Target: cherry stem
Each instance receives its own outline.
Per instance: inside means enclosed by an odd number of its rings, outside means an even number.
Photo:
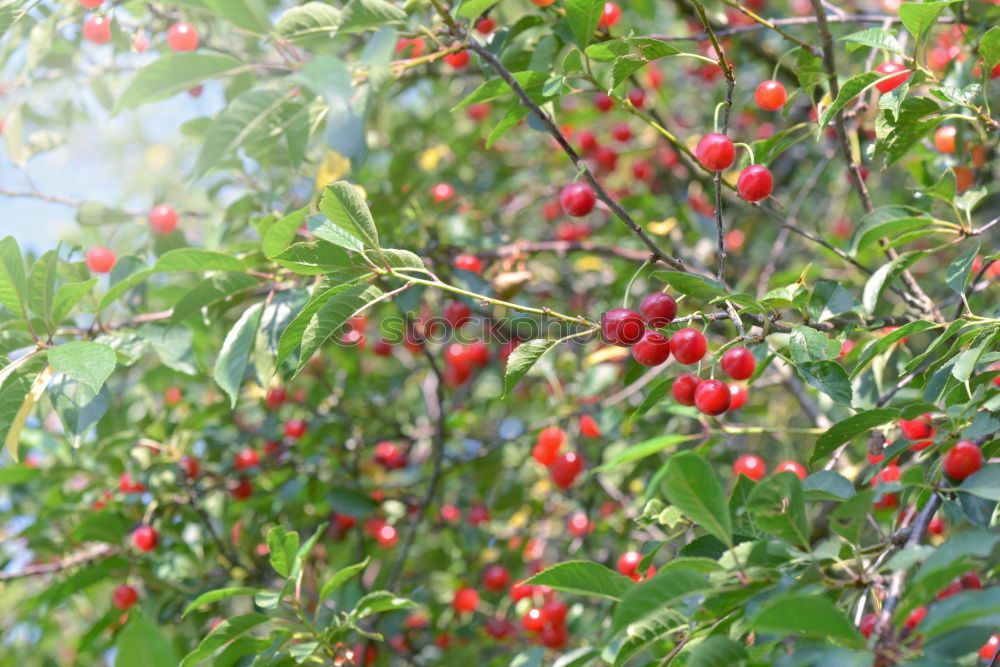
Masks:
[[[750,165],[755,164],[755,156],[753,151],[750,145],[746,143],[742,142],[735,142],[734,146],[742,147],[749,153],[750,157]]]
[[[772,75],[772,80],[777,80],[778,73],[780,69],[782,61],[789,55],[794,52],[798,51],[798,50],[803,47],[797,46],[783,53],[778,59],[775,65]]]
[[[714,132],[719,133],[719,112],[726,104],[725,102],[721,102],[716,105],[714,113],[714,117],[713,126]]]
[[[624,293],[622,305],[623,309],[628,307],[629,296],[634,283],[640,275],[650,263],[648,259],[645,263],[644,261],[633,274],[627,284]]]

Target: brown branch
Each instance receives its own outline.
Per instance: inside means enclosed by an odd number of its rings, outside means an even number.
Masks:
[[[107,543],[88,543],[80,550],[55,561],[27,566],[20,570],[5,572],[0,572],[0,581],[4,581],[33,576],[56,573],[84,563],[113,555],[116,551],[116,547]]]
[[[864,23],[879,24],[889,20],[892,24],[900,22],[899,16],[863,14],[838,16],[834,15],[826,15],[826,22],[845,24]],[[769,22],[776,27],[800,25],[811,25],[817,23],[817,18],[813,16],[796,17],[774,19]],[[659,34],[647,35],[650,38],[666,41],[703,41],[708,38],[707,32],[693,35],[671,35]],[[772,27],[758,22],[753,25],[715,31],[716,36],[721,37],[736,35]],[[950,17],[939,17],[938,23],[954,23],[954,19]]]
[[[723,0],[724,4],[736,9],[761,26],[775,31],[788,41],[799,46],[815,56],[819,56],[819,50],[815,47],[786,31],[777,22],[766,19],[760,16],[750,9],[739,3],[734,0]]]
[[[547,252],[553,252],[561,254],[574,251],[590,252],[603,255],[615,256],[639,262],[644,262],[650,259],[650,252],[612,246],[603,246],[587,241],[567,241],[554,240],[550,241],[520,241],[490,249],[482,250],[475,253],[480,258],[500,258],[518,255],[524,253]]]

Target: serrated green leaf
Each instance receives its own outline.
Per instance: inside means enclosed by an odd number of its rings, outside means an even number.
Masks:
[[[750,622],[750,627],[763,632],[810,637],[826,640],[835,639],[844,641],[851,645],[859,646],[863,645],[863,639],[848,618],[832,603],[823,596],[801,593],[794,593],[766,602]]]
[[[16,241],[11,235],[0,240],[0,305],[18,317],[26,318],[28,314],[28,288],[23,257]]]
[[[950,264],[946,272],[946,284],[954,291],[959,294],[963,293],[966,285],[972,276],[972,267],[976,257],[980,249],[980,244],[976,242],[966,250]]]
[[[935,23],[942,12],[951,5],[963,0],[948,0],[943,2],[903,2],[899,8],[899,16],[902,23],[915,39],[920,40],[924,35]]]
[[[666,470],[661,483],[661,490],[669,502],[682,510],[684,514],[711,534],[729,546],[733,546],[732,529],[730,515],[721,485],[711,465],[702,457],[691,453],[681,453],[672,455],[666,466]]]
[[[247,91],[236,97],[213,121],[207,133],[193,171],[193,177],[197,178],[205,174],[222,159],[229,157],[255,133],[266,127],[283,103],[290,98],[291,93],[272,89]]]
[[[632,580],[598,563],[579,560],[563,562],[548,568],[526,580],[524,584],[547,586],[562,592],[601,597],[619,601],[635,585]]]
[[[318,598],[318,604],[322,604],[332,593],[349,580],[367,567],[370,561],[370,557],[366,557],[363,561],[346,567],[339,570],[323,585]]]
[[[289,8],[278,18],[275,24],[275,29],[282,37],[291,41],[297,41],[316,36],[328,35],[335,32],[341,23],[341,10],[322,2],[307,2],[301,5]]]
[[[296,374],[300,371],[316,351],[353,316],[361,312],[372,303],[384,297],[384,293],[373,285],[355,285],[330,296],[311,317],[305,327],[301,339],[301,349]]]
[[[559,343],[555,340],[535,339],[520,344],[513,351],[507,361],[505,373],[503,398],[507,397],[513,389],[534,365],[537,361]]]
[[[231,407],[235,407],[239,396],[239,392],[249,361],[250,352],[253,346],[264,303],[260,301],[247,309],[226,335],[214,368],[215,380],[221,389],[229,396]]]
[[[577,43],[583,48],[587,46],[595,34],[604,6],[603,0],[565,0],[566,17],[573,35]]]
[[[875,427],[892,421],[898,417],[898,410],[890,408],[879,408],[858,413],[838,422],[817,438],[812,455],[809,460],[810,466],[832,452],[841,445],[859,435],[870,431]]]
[[[54,347],[49,350],[49,362],[55,370],[68,376],[90,387],[95,393],[99,391],[116,366],[117,360],[115,352],[107,345],[95,342],[75,341],[70,341]]]
[[[345,181],[339,181],[326,188],[319,204],[320,211],[334,224],[350,235],[354,235],[363,240],[367,247],[373,249],[379,249],[379,237],[372,217],[364,198],[358,189]]]
[[[840,86],[837,97],[831,105],[824,110],[819,120],[817,130],[817,137],[821,138],[825,129],[833,118],[842,108],[884,77],[879,72],[866,72],[851,78]]]
[[[235,597],[255,595],[256,589],[245,587],[232,587],[209,591],[199,596],[187,606],[181,616],[182,618],[187,616],[191,612],[211,603],[221,600]]]
[[[248,68],[246,63],[231,56],[212,53],[176,53],[166,55],[145,66],[136,73],[118,99],[113,110],[114,115],[141,104],[162,99],[187,90],[209,79],[229,76]]]

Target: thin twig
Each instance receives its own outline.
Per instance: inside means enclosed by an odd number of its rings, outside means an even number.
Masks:
[[[883,23],[887,20],[893,23],[901,22],[898,16],[862,14],[854,15],[826,15],[826,23],[841,23],[845,24],[864,23],[878,24]],[[774,19],[770,21],[771,25],[778,27],[798,25],[811,25],[817,23],[817,18],[813,16],[795,17]],[[648,35],[649,38],[665,41],[705,41],[708,37],[707,33],[699,33],[692,35],[674,35],[656,34]],[[716,37],[722,37],[736,35],[772,27],[759,23],[752,25],[726,29],[716,31]],[[938,19],[937,23],[954,23],[954,18],[943,16]]]
[[[53,562],[30,565],[22,569],[8,572],[0,572],[0,582],[25,577],[56,573],[84,563],[113,555],[116,551],[115,547],[107,543],[88,543],[79,550]]]

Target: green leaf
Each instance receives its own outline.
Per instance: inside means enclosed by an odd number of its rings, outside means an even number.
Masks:
[[[113,113],[117,114],[124,110],[148,102],[162,99],[187,90],[201,83],[207,79],[223,77],[248,68],[246,63],[228,55],[201,53],[177,53],[164,56],[144,67],[137,72],[116,102]]]
[[[320,214],[311,216],[307,219],[307,226],[310,232],[320,239],[334,244],[341,247],[360,253],[364,251],[364,243],[354,235],[332,223],[326,216]]]
[[[282,104],[290,98],[290,93],[272,89],[247,91],[236,97],[213,121],[207,132],[192,174],[194,178],[202,177],[217,163],[224,158],[231,156],[249,137],[265,128]]]
[[[705,301],[709,301],[727,294],[725,289],[721,284],[709,278],[696,274],[672,271],[659,271],[652,274],[653,279],[665,282],[680,293]]]
[[[962,352],[956,359],[951,371],[952,376],[960,382],[967,382],[972,376],[978,363],[980,358],[987,348],[991,346],[996,337],[996,329],[991,329],[983,332],[978,338],[979,343],[973,347]]]
[[[315,275],[330,274],[351,268],[352,262],[343,249],[325,241],[294,243],[273,259],[276,263],[285,268],[301,275]],[[360,275],[370,274],[370,268],[352,267]]]
[[[1000,586],[993,586],[977,590],[966,590],[930,605],[927,615],[920,625],[920,631],[928,640],[946,633],[955,631],[966,626],[986,626],[995,629],[997,618],[1000,614]]]
[[[220,600],[236,597],[255,595],[256,589],[245,587],[233,587],[209,591],[199,596],[186,607],[181,617],[185,617],[191,612],[204,606]]]
[[[49,362],[55,370],[64,374],[90,387],[96,394],[116,367],[117,359],[115,352],[107,345],[101,343],[78,341],[71,341],[54,347],[49,350]]]
[[[228,254],[197,248],[179,248],[164,253],[154,265],[152,270],[157,273],[172,272],[197,272],[215,270],[237,272],[243,271],[247,268],[242,261]]]
[[[690,453],[675,454],[669,459],[661,485],[661,490],[669,502],[679,508],[689,518],[730,547],[733,545],[731,521],[724,493],[713,468],[704,458]]]
[[[682,435],[670,434],[655,437],[628,447],[606,462],[595,468],[594,472],[601,472],[613,469],[623,464],[636,461],[657,453],[665,453],[681,443],[697,439],[701,436],[694,435]],[[673,381],[667,381],[668,387]]]
[[[253,33],[261,35],[266,34],[270,28],[270,22],[268,18],[266,8],[256,0],[205,0],[206,5],[238,27]]]
[[[832,602],[821,596],[802,593],[794,593],[766,602],[750,623],[750,627],[758,631],[786,635],[796,635],[825,640],[842,640],[852,645],[862,645],[863,641],[857,630],[850,621]]]
[[[473,104],[492,101],[505,96],[513,94],[513,89],[502,79],[497,78],[486,81],[451,110],[453,111],[467,107]],[[550,76],[547,72],[523,71],[513,73],[512,77],[529,95],[534,90],[540,90]]]
[[[362,195],[356,187],[344,181],[339,181],[326,188],[319,204],[319,210],[333,223],[349,234],[359,236],[370,249],[379,249],[379,238],[373,219]]]
[[[93,288],[100,281],[96,276],[86,281],[66,283],[60,286],[56,293],[52,308],[52,322],[56,325],[60,324],[68,315],[74,306],[85,296],[91,292]]]
[[[31,310],[45,321],[48,327],[51,323],[51,318],[59,258],[57,248],[46,252],[35,262],[28,277],[28,285],[29,301]]]
[[[944,2],[903,2],[899,8],[899,18],[908,31],[919,41],[924,35],[935,23],[942,12],[951,5],[963,0],[949,0]]]
[[[239,396],[239,391],[248,365],[250,352],[253,346],[264,303],[260,302],[253,305],[244,312],[225,337],[214,368],[216,384],[230,397],[231,407],[235,407]]]
[[[580,47],[585,48],[592,39],[597,28],[604,5],[603,0],[565,0],[566,17],[573,35]]]
[[[985,62],[985,69],[990,70],[1000,62],[1000,26],[992,26],[983,36],[979,44],[979,51]]]
[[[757,526],[772,536],[798,546],[808,549],[810,545],[810,535],[804,503],[802,486],[797,476],[789,471],[772,477],[767,484],[757,484],[750,493],[748,507],[752,511]]]
[[[690,570],[673,569],[668,572],[659,573],[650,579],[632,587],[624,596],[619,604],[615,606],[612,617],[612,631],[618,632],[635,623],[640,622],[664,607],[668,607],[695,593],[712,588],[707,578],[701,574]]]
[[[930,329],[938,328],[936,324],[921,319],[907,324],[877,339],[865,348],[859,357],[851,374],[852,379],[860,374],[875,357],[905,337]]]
[[[18,244],[12,236],[8,236],[0,240],[0,305],[18,317],[27,318],[28,310],[28,289],[24,263]]]
[[[817,282],[812,292],[807,308],[810,318],[819,322],[823,322],[839,315],[853,311],[857,304],[850,292],[835,281],[823,280]]]
[[[187,654],[181,662],[179,667],[191,667],[211,656],[216,650],[250,630],[270,620],[266,615],[258,613],[250,613],[224,620],[201,641],[196,649]]]
[[[291,41],[297,41],[319,35],[328,35],[336,31],[341,21],[341,10],[322,2],[307,2],[301,5],[289,8],[278,18],[275,24],[275,29],[282,37]]]
[[[636,585],[632,580],[598,563],[580,560],[563,562],[546,569],[524,581],[525,584],[546,586],[562,592],[602,597],[614,600],[621,600],[625,594]]]
[[[736,665],[747,659],[746,650],[741,644],[723,635],[711,635],[701,642],[692,650],[686,663],[687,667],[717,667],[721,665]]]
[[[202,280],[190,291],[183,295],[173,307],[169,323],[173,326],[196,314],[203,308],[214,304],[234,295],[253,289],[258,285],[258,279],[244,273],[226,272],[214,275]]]
[[[894,259],[878,268],[868,279],[863,289],[862,304],[865,313],[870,316],[874,313],[875,308],[884,290],[895,278],[916,261],[928,253],[924,251],[909,251],[900,254]]]
[[[921,229],[928,226],[933,222],[930,218],[922,217],[912,208],[900,206],[881,206],[864,215],[852,234],[850,254],[855,256],[882,238],[891,238],[899,234],[903,234]]]
[[[558,344],[559,340],[534,339],[520,344],[513,351],[507,361],[504,382],[503,398],[507,397],[514,388],[533,366],[537,361]]]
[[[339,570],[323,585],[316,603],[321,604],[336,590],[350,579],[365,569],[368,565],[370,561],[370,557],[366,557],[363,561],[343,568]]]
[[[161,629],[146,618],[139,609],[129,611],[128,622],[116,641],[115,667],[175,667],[178,661],[174,645]]]
[[[1000,464],[987,464],[977,472],[967,478],[960,486],[961,490],[976,496],[990,500],[996,501],[1000,501]]]
[[[833,452],[836,448],[852,439],[858,435],[871,431],[874,427],[893,421],[898,417],[898,410],[890,408],[879,408],[858,413],[835,424],[818,438],[809,461],[811,465]]]
[[[182,373],[193,375],[198,372],[192,348],[194,336],[193,331],[185,327],[171,327],[167,324],[149,323],[142,326],[139,330],[140,335],[150,343],[162,363],[168,367]]]
[[[797,364],[795,368],[799,375],[809,384],[830,397],[837,402],[847,406],[852,404],[853,392],[850,381],[846,371],[838,362],[826,360],[824,361],[808,361]]]
[[[842,347],[840,342],[829,338],[827,334],[806,326],[795,326],[789,337],[789,348],[793,362],[797,365],[811,361],[818,361],[834,359],[838,358]]]
[[[287,249],[294,239],[308,213],[308,208],[302,208],[286,215],[271,226],[264,234],[262,240],[262,251],[267,259],[273,259]]]
[[[373,591],[362,597],[356,604],[351,614],[355,618],[363,618],[372,614],[401,609],[408,608],[415,606],[413,602],[407,599],[399,597],[388,591]]]
[[[456,16],[469,19],[475,19],[497,3],[499,0],[464,0],[456,12]]]
[[[19,167],[24,168],[31,151],[24,142],[24,136],[23,113],[20,106],[5,112],[3,137],[5,150],[10,161]]]
[[[840,38],[840,40],[850,43],[847,49],[850,53],[859,47],[854,45],[863,45],[878,49],[884,49],[902,55],[906,55],[903,51],[898,41],[894,35],[887,30],[880,28],[873,27]]]
[[[954,291],[959,294],[963,293],[966,285],[972,276],[972,266],[980,249],[980,245],[977,241],[952,262],[949,266],[946,273],[946,284]]]
[[[320,346],[342,327],[350,318],[364,310],[372,303],[384,297],[384,293],[373,285],[357,285],[349,287],[338,293],[334,294],[311,316],[302,334],[300,354],[296,374],[300,371]]]
[[[267,538],[270,564],[280,576],[288,577],[291,572],[292,565],[299,547],[299,537],[297,531],[286,532],[279,526],[274,526],[268,531]]]
[[[819,120],[817,128],[817,138],[821,138],[827,126],[836,114],[845,106],[883,77],[879,72],[865,72],[849,79],[840,86],[837,97],[831,105],[825,109]]]
[[[830,500],[843,501],[855,494],[854,486],[850,481],[838,473],[826,470],[820,470],[806,477],[801,484],[805,498],[811,500]]]
[[[350,0],[343,11],[339,31],[344,33],[357,32],[376,29],[387,25],[405,22],[407,17],[403,10],[384,0]]]

